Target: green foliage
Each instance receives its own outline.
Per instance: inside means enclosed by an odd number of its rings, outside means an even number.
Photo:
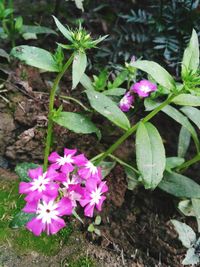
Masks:
[[[34,163],[30,163],[24,162],[22,163],[17,164],[16,168],[15,166],[15,171],[16,173],[19,177],[20,181],[29,182],[31,180],[28,176],[28,170],[30,169],[34,169],[40,166]]]
[[[28,223],[31,219],[35,217],[35,214],[27,213],[26,213],[22,211],[21,211],[17,213],[14,217],[12,221],[11,221],[9,226],[14,229],[19,228],[26,225],[26,223]]]
[[[73,60],[72,69],[72,89],[73,89],[77,86],[81,79],[85,71],[87,64],[87,58],[85,52],[82,52],[78,51],[75,55]]]
[[[162,140],[156,128],[150,123],[145,123],[140,122],[137,130],[136,137],[136,157],[138,169],[141,175],[141,179],[146,189],[153,189],[159,184],[162,179],[165,167],[166,161],[165,155],[165,151]]]
[[[184,48],[188,42],[193,28],[195,28],[198,34],[200,30],[200,19],[198,6],[200,1],[186,0],[188,1],[176,1],[172,0],[168,1],[150,0],[152,1],[137,1],[134,5],[131,1],[124,6],[124,2],[119,3],[116,5],[106,1],[101,1],[101,5],[97,6],[91,4],[88,9],[91,10],[90,15],[91,21],[98,17],[104,20],[112,31],[110,34],[110,40],[104,48],[103,50],[98,52],[96,62],[100,58],[106,62],[119,63],[129,60],[133,54],[138,57],[142,57],[146,59],[154,60],[158,62],[164,62],[163,65],[172,67],[176,75],[181,65],[176,63],[181,61]],[[105,11],[112,9],[112,15]]]
[[[92,122],[87,116],[81,114],[70,112],[60,112],[53,117],[53,121],[62,126],[74,132],[78,133],[87,134],[92,133],[96,133],[96,134],[99,139],[101,138],[101,134],[100,131]]]
[[[176,231],[178,232],[179,238],[183,245],[184,246],[187,248],[188,248],[186,255],[183,261],[182,262],[183,265],[193,265],[191,266],[198,264],[200,260],[199,256],[197,252],[199,250],[200,240],[200,239],[196,240],[196,235],[192,228],[184,223],[182,223],[176,220],[171,220],[171,221],[174,226]]]
[[[178,157],[185,157],[186,154],[189,147],[191,138],[191,134],[190,131],[186,130],[188,129],[182,126],[179,134],[178,143],[178,152],[177,150]]]
[[[51,53],[43,49],[36,47],[24,45],[13,48],[11,51],[11,53],[10,55],[17,58],[18,59],[25,62],[28,65],[47,71],[52,72],[59,72],[59,68],[55,59]]]
[[[154,62],[145,60],[139,60],[132,64],[133,68],[134,67],[144,71],[150,75],[156,82],[166,88],[170,91],[172,91],[175,87],[175,83],[171,75],[163,68],[158,64]]]
[[[159,185],[158,187],[164,191],[174,196],[181,198],[200,198],[200,185],[195,182],[191,179],[187,177],[177,173],[173,172],[166,172],[163,179]]]
[[[199,66],[199,45],[198,36],[195,30],[193,28],[192,34],[188,47],[185,49],[182,62],[182,76],[183,80],[184,78],[187,74],[191,72],[194,73],[196,72]]]
[[[103,161],[99,164],[98,165],[100,168],[101,166],[102,177],[104,178],[108,175],[109,175],[113,168],[115,167],[116,163],[117,162],[109,162]]]
[[[190,132],[196,146],[197,150],[199,149],[199,142],[197,134],[194,128],[187,118],[186,116],[185,116],[179,111],[173,107],[169,105],[165,107],[162,111],[184,127]]]
[[[128,119],[124,113],[120,110],[114,102],[105,95],[96,91],[92,90],[86,90],[86,93],[91,106],[98,112],[105,117],[118,126],[125,130],[129,129],[130,128],[130,124]]]

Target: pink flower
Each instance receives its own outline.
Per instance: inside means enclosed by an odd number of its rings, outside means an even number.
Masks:
[[[49,168],[47,172],[43,173],[43,171],[41,167],[38,168],[29,170],[28,174],[32,181],[28,182],[21,182],[19,186],[19,193],[22,194],[28,194],[25,198],[25,200],[29,202],[36,201],[45,197],[48,198],[56,198],[58,195],[58,191],[59,185],[53,182],[53,181],[58,175],[58,173],[54,170],[50,168]]]
[[[74,161],[74,157],[73,157],[77,151],[76,149],[66,149],[65,147],[64,152],[64,156],[62,157],[56,152],[52,152],[48,158],[51,163],[54,163],[50,165],[52,166],[51,167],[57,170],[58,169],[65,173],[72,172],[74,169],[74,165],[73,167]]]
[[[134,99],[133,95],[130,94],[130,92],[127,92],[124,96],[120,101],[119,105],[120,109],[124,112],[128,112],[131,107],[133,103]]]
[[[38,202],[33,202],[27,203],[23,210],[24,212],[31,213],[36,213],[36,217],[35,217],[30,221],[26,224],[27,229],[31,231],[34,235],[39,236],[43,231],[47,231],[47,235],[56,234],[58,231],[66,226],[65,221],[59,217],[66,215],[71,215],[72,213],[72,207],[71,203],[68,199],[64,198],[63,198],[58,202],[57,203],[52,200],[46,202],[44,201],[37,203]]]
[[[136,93],[141,97],[148,97],[150,93],[157,90],[157,85],[147,80],[141,80],[141,81],[136,83],[133,85],[132,85],[130,90],[131,90]]]
[[[84,189],[78,184],[76,185],[69,185],[67,189],[66,187],[62,188],[62,189],[64,197],[70,200],[73,208],[76,207],[77,207],[77,202],[80,202],[81,198],[82,200]]]
[[[89,179],[86,183],[86,188],[85,188],[83,197],[80,201],[80,205],[84,208],[85,206],[84,211],[85,216],[89,217],[93,217],[94,209],[96,207],[98,211],[101,211],[102,205],[104,201],[107,198],[102,194],[108,191],[108,186],[107,188],[106,182],[100,182],[98,185],[98,181],[95,179]]]
[[[84,179],[85,180],[87,180],[91,178],[98,180],[96,181],[101,181],[101,172],[100,168],[96,167],[91,161],[87,160],[86,160],[81,167],[81,168],[78,169],[78,175]]]

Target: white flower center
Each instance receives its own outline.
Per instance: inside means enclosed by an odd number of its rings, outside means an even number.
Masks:
[[[92,199],[90,203],[91,205],[98,204],[101,198],[101,189],[99,188],[97,189],[90,194],[90,196]]]
[[[146,93],[150,92],[151,90],[148,85],[141,85],[140,88],[140,90]]]
[[[56,160],[57,163],[61,166],[62,166],[67,163],[72,163],[75,161],[72,159],[72,155],[68,154],[70,155],[64,155],[64,157],[61,157]]]
[[[40,192],[44,191],[46,189],[46,185],[49,183],[50,179],[48,178],[46,178],[46,171],[44,174],[39,176],[38,178],[33,180],[33,182],[31,182],[31,186],[32,185],[30,189],[31,191],[35,191],[38,190]]]
[[[89,160],[85,165],[86,168],[89,169],[90,173],[93,175],[97,173],[98,171],[97,167],[95,167]]]
[[[50,224],[52,219],[56,220],[57,219],[58,219],[59,212],[55,209],[57,209],[57,204],[52,201],[48,202],[50,203],[46,203],[44,202],[39,204],[38,207],[37,211],[36,213],[38,214],[37,218],[42,220],[42,223],[45,224],[45,223]]]
[[[123,97],[120,102],[121,105],[125,105],[129,104],[129,101],[127,97]]]

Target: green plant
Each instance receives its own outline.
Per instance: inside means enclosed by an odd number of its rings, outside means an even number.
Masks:
[[[38,26],[24,25],[22,16],[14,17],[14,11],[13,2],[12,0],[7,3],[3,0],[0,0],[0,26],[1,24],[0,31],[0,39],[6,40],[10,42],[11,42],[12,47],[14,47],[17,39],[22,36],[25,40],[33,39],[37,39],[37,34],[56,34],[56,32],[46,27]]]

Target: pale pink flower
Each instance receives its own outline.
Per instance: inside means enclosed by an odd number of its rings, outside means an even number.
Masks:
[[[147,80],[140,80],[142,81],[138,82],[133,85],[132,85],[130,90],[136,93],[141,97],[148,97],[150,93],[157,90],[157,85]]]
[[[124,112],[128,112],[133,104],[134,100],[133,94],[132,96],[130,93],[131,92],[127,92],[120,101],[119,105],[120,109]]]

